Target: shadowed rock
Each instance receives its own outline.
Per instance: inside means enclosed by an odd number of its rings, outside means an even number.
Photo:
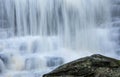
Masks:
[[[82,58],[69,63],[65,64],[61,66],[49,73],[44,75],[43,77],[120,77],[120,61],[115,59],[104,56],[97,54],[98,55],[94,55],[87,57]]]

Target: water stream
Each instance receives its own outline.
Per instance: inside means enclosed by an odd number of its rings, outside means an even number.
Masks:
[[[52,70],[58,66],[81,57],[87,56],[93,54],[101,54],[113,57],[119,59],[120,52],[120,48],[119,46],[120,42],[119,38],[120,34],[120,26],[119,28],[120,22],[120,13],[119,15],[120,9],[120,1],[118,0],[0,0],[0,71],[1,77],[41,77],[42,75],[43,74],[48,72]]]

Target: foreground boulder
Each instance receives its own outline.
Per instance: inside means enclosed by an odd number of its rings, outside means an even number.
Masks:
[[[104,56],[97,54],[98,55],[93,55],[88,57],[82,58],[69,63],[65,64],[61,66],[49,73],[44,75],[43,77],[120,77],[120,61],[115,59]]]

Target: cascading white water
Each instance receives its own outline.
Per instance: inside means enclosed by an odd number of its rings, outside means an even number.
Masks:
[[[66,1],[60,0],[51,0],[53,1],[45,0],[10,0],[6,0],[5,3],[5,9],[9,24],[8,27],[9,31],[11,28],[12,34],[14,34],[16,36],[24,36],[29,35],[36,36],[34,35],[41,36],[56,36],[60,37],[63,41],[65,46],[69,47],[70,48],[85,50],[90,50],[95,51],[99,49],[98,46],[99,43],[98,42],[99,39],[97,29],[102,28],[106,28],[106,23],[107,25],[110,21],[110,10],[109,1],[107,0],[106,1],[102,0],[98,1],[92,0],[88,1],[84,0],[76,0],[75,2],[71,0],[64,0]],[[93,35],[94,35],[94,37],[90,36]],[[88,6],[89,4],[89,8]]]
[[[3,62],[4,63],[1,62],[0,64],[2,64],[4,68],[0,69],[4,72],[2,73],[4,77],[39,77],[44,73],[50,70],[59,65],[77,58],[95,53],[100,53],[102,54],[111,56],[110,54],[114,55],[116,56],[115,52],[113,52],[116,45],[119,46],[113,41],[109,39],[113,36],[110,32],[113,30],[111,22],[114,16],[112,17],[111,13],[112,3],[110,0],[1,0],[0,3],[0,39],[1,37],[0,44],[0,57]]]

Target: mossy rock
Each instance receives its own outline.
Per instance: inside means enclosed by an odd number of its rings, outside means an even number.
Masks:
[[[63,65],[59,67],[51,72],[47,74],[43,75],[43,77],[120,77],[120,61],[112,58],[97,54],[90,56],[79,59]]]

